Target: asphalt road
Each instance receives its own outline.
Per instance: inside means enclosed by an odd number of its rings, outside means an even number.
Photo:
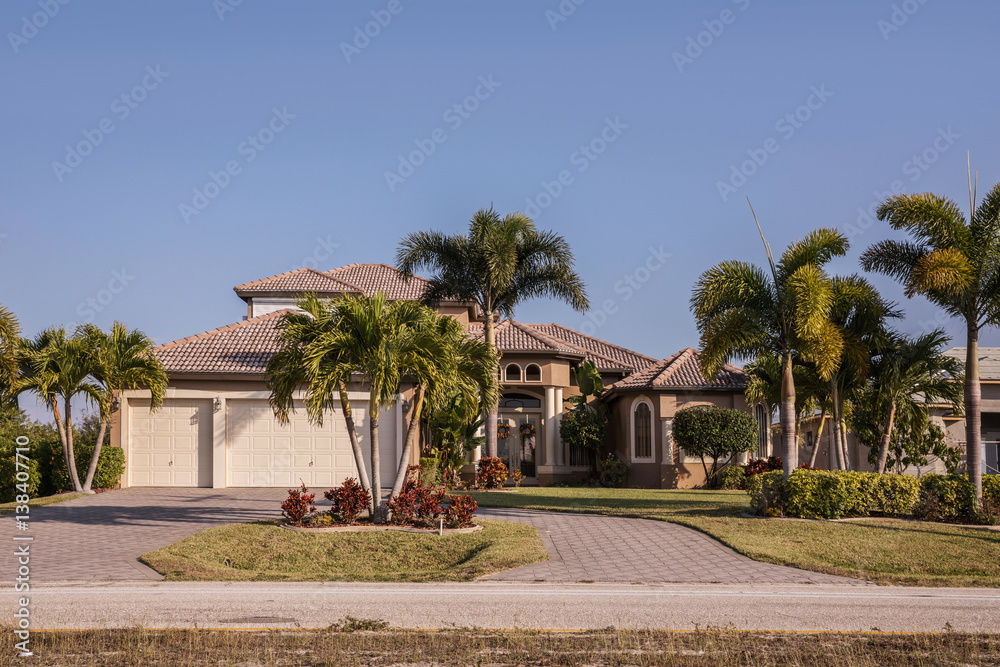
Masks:
[[[572,630],[612,627],[688,630],[708,627],[756,630],[855,631],[935,631],[1000,632],[1000,591],[992,589],[961,589],[820,585],[649,585],[482,582],[454,584],[262,583],[113,582],[97,583],[44,583],[30,591],[32,629],[146,627],[252,628],[257,627],[326,627],[345,616],[388,621],[393,627],[435,629],[460,627]],[[1,593],[10,615],[19,595],[8,589]]]

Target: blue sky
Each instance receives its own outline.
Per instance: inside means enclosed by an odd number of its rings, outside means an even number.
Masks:
[[[860,271],[856,259],[868,245],[892,234],[882,222],[858,224],[859,215],[893,189],[949,195],[967,209],[966,150],[979,172],[980,192],[1000,180],[998,98],[987,72],[999,55],[1000,5],[988,2],[791,2],[746,0],[705,2],[430,2],[421,0],[271,3],[201,0],[131,3],[8,0],[0,6],[0,74],[5,98],[0,108],[0,302],[17,314],[27,335],[54,324],[90,321],[105,328],[118,318],[162,343],[239,320],[246,310],[231,286],[309,264],[324,270],[352,262],[392,262],[398,239],[416,229],[462,230],[479,207],[526,211],[570,240],[595,310],[585,316],[548,300],[526,303],[516,316],[527,323],[556,321],[659,358],[699,341],[687,303],[699,272],[724,259],[765,260],[745,197],[750,197],[773,247],[781,248],[817,226],[835,226],[853,234],[851,254],[831,266],[838,274]],[[873,277],[886,296],[901,301],[909,316],[900,328],[913,333],[941,325],[962,344],[962,327],[920,300],[905,300],[897,284]],[[1000,345],[996,330],[983,341]]]

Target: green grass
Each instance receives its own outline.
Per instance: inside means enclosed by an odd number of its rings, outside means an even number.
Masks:
[[[33,509],[50,505],[56,504],[81,497],[86,494],[79,494],[66,493],[33,498],[29,502],[29,507]],[[0,516],[13,513],[18,503],[14,502],[0,504]]]
[[[707,533],[741,553],[756,560],[820,572],[864,579],[881,584],[969,587],[1000,587],[1000,532],[955,526],[887,519],[847,522],[772,520],[740,517],[749,507],[745,492],[732,491],[607,489],[593,488],[522,488],[512,493],[471,493],[481,507],[517,507],[656,519],[682,524]]]
[[[553,633],[522,631],[452,630],[433,632],[365,628],[378,626],[377,621],[348,619],[336,629],[239,631],[174,629],[164,630],[132,629],[32,632],[30,664],[47,666],[168,665],[218,665],[222,666],[273,665],[440,665],[446,667],[465,667],[469,665],[516,666],[586,665],[619,666],[694,666],[733,667],[745,665],[807,665],[821,667],[858,667],[954,665],[995,666],[1000,648],[1000,636],[975,634],[773,633],[716,630],[685,632],[611,630]],[[15,656],[15,634],[9,626],[0,628],[0,655]],[[9,657],[4,664],[13,664],[17,659]]]
[[[535,528],[525,525],[499,521],[482,521],[483,531],[443,536],[391,531],[327,533],[305,533],[282,530],[275,522],[233,524],[205,530],[168,546],[143,555],[140,560],[164,575],[167,580],[258,581],[395,581],[418,582],[441,581],[469,581],[481,576],[548,559]]]

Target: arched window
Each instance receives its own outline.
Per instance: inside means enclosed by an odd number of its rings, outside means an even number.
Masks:
[[[508,382],[520,382],[522,378],[521,367],[513,363],[506,366],[505,373],[505,380]]]
[[[755,408],[755,419],[757,423],[758,430],[757,443],[757,457],[762,458],[769,456],[770,424],[770,415],[762,404],[758,404]]]
[[[512,409],[521,408],[541,408],[541,401],[539,398],[525,394],[515,393],[508,393],[503,396],[499,404],[500,408]]]
[[[539,366],[535,364],[528,364],[525,369],[525,382],[541,382],[541,370]]]
[[[632,460],[644,460],[651,461],[653,457],[652,441],[653,437],[653,415],[650,402],[644,398],[640,398],[633,404],[632,445]]]

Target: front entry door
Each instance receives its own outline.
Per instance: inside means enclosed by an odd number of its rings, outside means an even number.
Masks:
[[[540,420],[538,416],[533,414],[515,414],[500,415],[498,425],[498,435],[508,434],[506,438],[498,438],[498,455],[505,461],[511,474],[516,470],[520,470],[525,478],[534,478],[536,474],[535,463],[536,445],[540,440],[539,426]]]

